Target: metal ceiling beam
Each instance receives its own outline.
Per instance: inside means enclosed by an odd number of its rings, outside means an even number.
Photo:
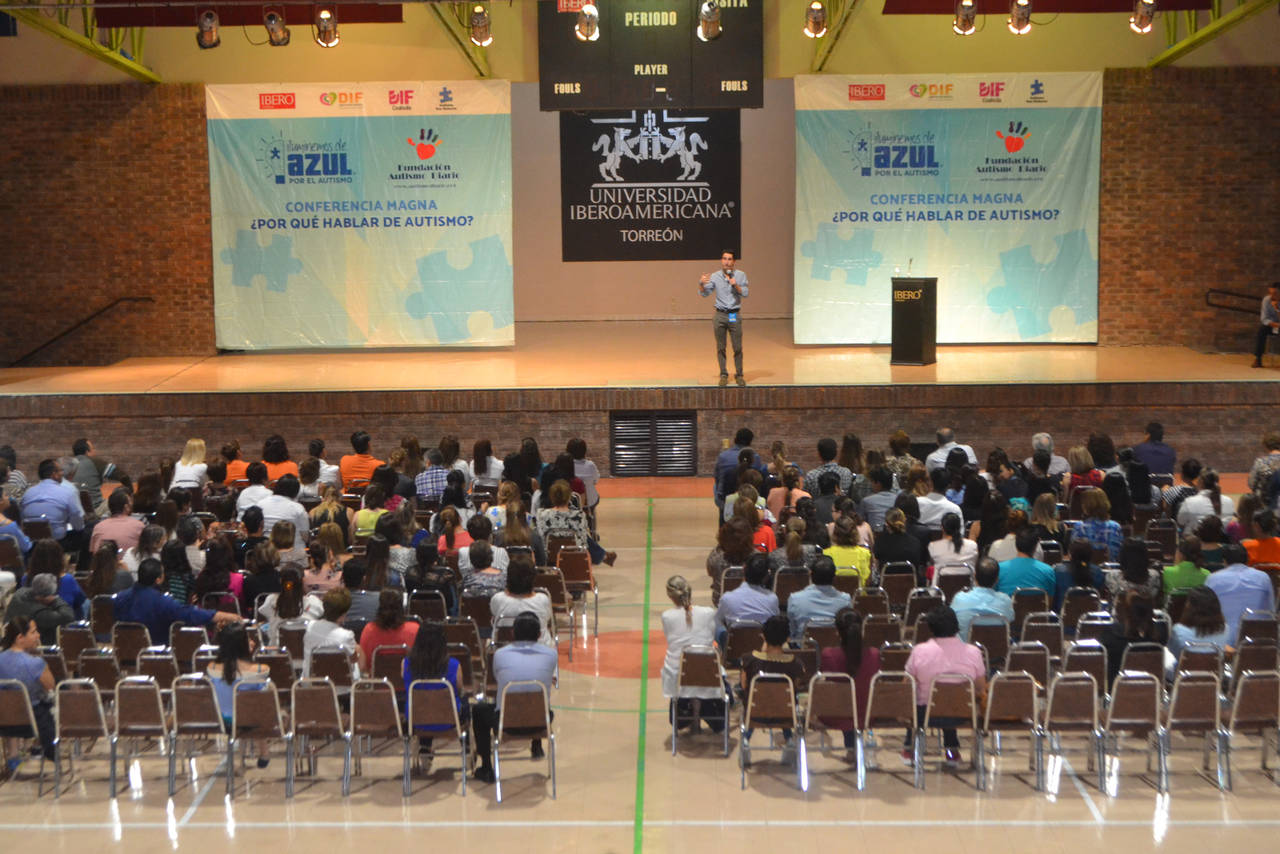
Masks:
[[[470,31],[464,28],[454,10],[466,4],[453,3],[449,12],[442,12],[440,7],[446,5],[442,3],[428,3],[427,7],[454,44],[475,71],[478,78],[485,79],[491,77],[487,51],[470,43]]]
[[[26,25],[45,33],[98,60],[139,80],[150,83],[160,83],[161,79],[156,72],[136,61],[86,36],[43,14],[39,10],[0,6],[0,10]],[[141,44],[140,34],[133,37],[132,46],[137,50]]]
[[[835,5],[836,22],[830,26],[826,35],[816,41],[814,57],[811,62],[810,70],[815,73],[823,71],[825,65],[844,31],[852,12],[857,4],[857,0],[838,0],[830,5]]]
[[[1204,26],[1197,28],[1197,21],[1188,18],[1187,24],[1188,34],[1180,40],[1175,41],[1177,28],[1176,17],[1172,26],[1166,21],[1166,27],[1170,37],[1170,46],[1148,62],[1148,67],[1154,68],[1168,65],[1226,32],[1251,17],[1276,4],[1279,0],[1245,0],[1233,10],[1221,15],[1219,3],[1215,3],[1210,12],[1210,22]]]

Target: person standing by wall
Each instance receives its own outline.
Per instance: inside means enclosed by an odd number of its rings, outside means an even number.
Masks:
[[[719,368],[719,384],[722,388],[728,384],[726,356],[726,335],[731,339],[734,355],[736,384],[742,388],[746,385],[743,371],[741,301],[748,296],[749,286],[745,272],[734,270],[736,257],[734,252],[725,250],[720,257],[721,269],[713,273],[701,275],[699,286],[699,295],[705,297],[715,293],[715,315],[713,326],[716,343]]]
[[[1258,368],[1262,367],[1262,357],[1266,351],[1267,337],[1280,335],[1280,282],[1271,284],[1268,288],[1268,294],[1262,299],[1260,314],[1260,324],[1257,331],[1255,343],[1255,359],[1251,367]]]

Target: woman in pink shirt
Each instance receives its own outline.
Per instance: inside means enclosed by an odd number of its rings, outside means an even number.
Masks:
[[[986,695],[986,670],[981,650],[975,645],[967,643],[959,637],[959,624],[954,609],[942,604],[927,614],[926,619],[933,638],[912,648],[905,669],[916,681],[917,721],[923,724],[933,681],[951,675],[969,676],[973,681],[976,699]],[[957,767],[961,760],[956,729],[942,726],[946,767]],[[908,731],[902,757],[910,765],[914,761],[911,747],[913,732]]]

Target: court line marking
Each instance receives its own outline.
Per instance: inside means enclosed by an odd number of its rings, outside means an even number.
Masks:
[[[640,694],[636,711],[638,724],[637,760],[633,825],[633,854],[642,854],[643,850],[646,738],[647,732],[650,641],[649,625],[651,604],[651,587],[654,501],[649,497],[647,504],[646,541],[644,582],[644,590],[641,631],[643,640],[641,665],[639,674]]]
[[[196,795],[188,809],[177,823],[179,827],[186,827],[218,780],[218,769],[209,775],[205,784]],[[229,771],[229,764],[233,759],[224,757],[221,767],[224,772]]]
[[[1101,824],[1105,824],[1106,820],[1081,780],[1075,772],[1070,763],[1063,757],[1063,767],[1069,776],[1075,788],[1081,796],[1094,819],[1095,823]]]

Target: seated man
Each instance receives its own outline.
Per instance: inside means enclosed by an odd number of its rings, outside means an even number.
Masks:
[[[481,762],[473,775],[478,779],[491,784],[495,778],[492,761],[492,739],[500,721],[500,703],[507,685],[514,682],[533,681],[541,683],[547,690],[549,704],[553,680],[558,664],[558,655],[554,649],[538,642],[542,629],[541,619],[531,610],[517,616],[513,625],[514,642],[501,647],[494,653],[493,666],[497,684],[496,702],[477,702],[472,711],[472,722],[476,754]],[[531,752],[534,759],[544,756],[540,738],[534,738],[531,743]]]
[[[744,583],[730,592],[721,595],[716,614],[717,638],[722,643],[728,626],[737,620],[749,620],[763,623],[780,612],[777,595],[766,587],[769,574],[769,564],[767,555],[756,553],[749,556],[744,566]]]
[[[76,553],[82,544],[85,520],[77,489],[63,484],[63,471],[55,459],[45,459],[40,462],[37,470],[39,481],[25,491],[20,501],[22,522],[45,521],[49,523],[52,538],[62,545],[64,552]]]
[[[285,474],[277,480],[273,493],[256,502],[263,512],[263,533],[269,536],[276,522],[283,521],[293,522],[294,527],[293,549],[304,549],[310,529],[309,518],[306,509],[296,500],[300,489],[300,480],[292,474]]]
[[[893,488],[893,473],[886,468],[878,465],[870,471],[868,476],[874,491],[861,501],[858,513],[868,522],[874,533],[881,533],[884,529],[884,518],[887,512],[893,508],[898,491]]]
[[[493,544],[493,522],[487,515],[475,514],[466,522],[466,529],[472,540],[472,544],[483,541],[491,545],[491,568],[497,570],[505,572],[509,564],[509,554],[505,548]],[[458,551],[458,569],[464,580],[473,570],[468,547]]]
[[[1000,617],[1012,623],[1014,616],[1013,602],[1010,596],[996,589],[1000,573],[999,563],[989,557],[981,557],[975,568],[975,587],[955,594],[951,607],[955,611],[959,626],[959,635],[965,642],[969,640],[971,624],[976,616],[993,616]]]
[[[132,494],[128,488],[119,487],[110,494],[107,502],[109,517],[99,521],[94,527],[90,543],[90,553],[96,551],[99,544],[106,539],[114,540],[123,552],[136,546],[145,522],[132,516]]]
[[[836,460],[838,453],[838,445],[834,439],[828,437],[820,440],[816,446],[821,463],[806,474],[804,478],[804,490],[817,497],[820,493],[819,486],[820,479],[824,474],[832,473],[837,476],[837,488],[841,494],[848,494],[853,481],[853,473],[847,468],[838,464]]]
[[[328,647],[341,648],[354,658],[356,665],[353,675],[357,677],[367,666],[364,652],[357,643],[354,633],[342,626],[352,603],[352,596],[346,588],[338,587],[327,591],[322,600],[323,611],[320,619],[310,622],[307,626],[303,641],[304,651],[303,676],[310,675],[311,655],[317,648]]]
[[[147,625],[153,644],[167,644],[171,625],[175,623],[203,626],[213,623],[220,627],[226,624],[240,621],[240,615],[230,612],[213,611],[179,603],[162,591],[165,580],[162,562],[155,558],[146,558],[139,564],[136,583],[129,589],[113,596],[115,622],[135,622]]]
[[[790,596],[787,605],[787,616],[790,626],[790,638],[797,643],[802,639],[805,626],[812,619],[834,619],[836,613],[852,604],[850,594],[836,589],[833,585],[836,573],[834,561],[828,555],[822,555],[815,560],[811,573],[811,584]]]
[[[1012,596],[1018,588],[1041,588],[1052,597],[1056,588],[1056,577],[1051,567],[1033,557],[1039,545],[1038,533],[1030,525],[1018,531],[1015,537],[1016,557],[999,564],[999,577],[996,587],[1000,592]]]
[[[32,580],[30,586],[21,588],[15,593],[4,613],[4,621],[29,619],[34,621],[39,631],[41,645],[57,645],[57,628],[72,622],[77,618],[71,607],[58,593],[58,580],[52,573],[39,573]]]
[[[950,473],[944,468],[935,468],[930,471],[932,490],[926,496],[917,496],[919,511],[919,522],[934,532],[941,532],[941,519],[948,513],[953,513],[962,518],[963,514],[958,505],[944,497],[950,482]]]
[[[348,620],[363,623],[371,622],[376,618],[381,589],[366,589],[365,580],[368,569],[365,557],[355,556],[342,565],[341,574],[343,586],[349,594],[345,615]]]
[[[953,428],[943,427],[937,430],[936,439],[938,447],[926,457],[925,466],[927,470],[932,471],[945,468],[947,458],[952,449],[958,448],[964,451],[968,459],[968,463],[976,468],[979,464],[976,455],[971,446],[962,444],[956,442]]]
[[[1221,547],[1221,555],[1226,564],[1224,568],[1210,574],[1204,585],[1216,593],[1220,601],[1223,615],[1227,625],[1228,637],[1233,639],[1237,637],[1240,621],[1246,609],[1266,611],[1272,610],[1274,599],[1274,590],[1267,574],[1247,565],[1248,555],[1244,545],[1229,543]]]

